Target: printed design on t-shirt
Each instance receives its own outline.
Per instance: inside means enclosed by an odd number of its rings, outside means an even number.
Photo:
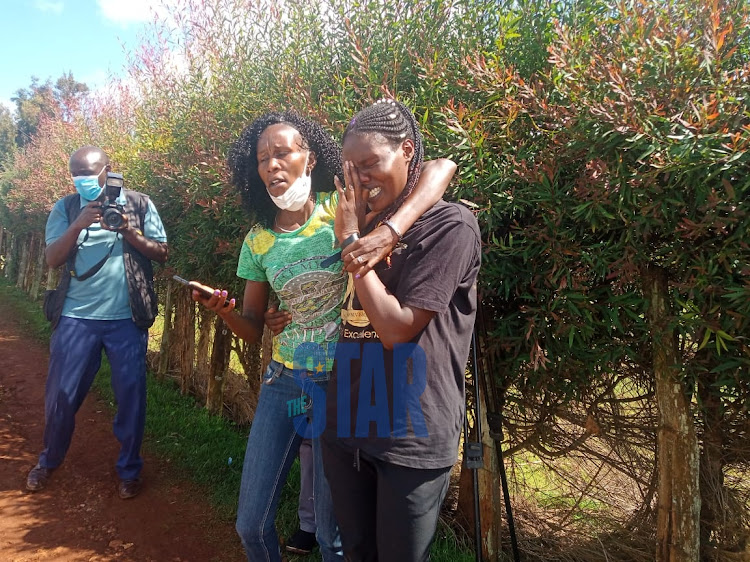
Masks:
[[[379,339],[377,332],[372,327],[366,312],[360,307],[358,300],[355,303],[355,290],[352,273],[349,273],[347,279],[347,286],[342,307],[341,314],[343,335],[344,339]]]
[[[338,339],[338,324],[325,316],[338,307],[346,279],[340,272],[321,269],[319,264],[325,256],[314,256],[299,260],[284,266],[275,273],[271,282],[281,301],[292,314],[292,324],[277,336],[280,346],[291,347],[303,342],[320,341],[323,334],[323,341],[334,341]]]
[[[309,237],[314,235],[317,230],[325,226],[329,223],[329,217],[321,215],[321,213],[317,213],[311,217],[307,225],[304,229],[297,233],[297,235],[302,236]]]
[[[274,244],[276,239],[274,235],[270,232],[268,230],[256,227],[254,228],[248,233],[246,241],[247,244],[254,254],[259,255],[266,254]]]

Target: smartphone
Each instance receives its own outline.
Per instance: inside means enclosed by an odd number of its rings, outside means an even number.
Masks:
[[[208,290],[194,282],[191,282],[177,275],[173,275],[173,279],[189,288],[189,289],[198,291],[201,295],[207,298],[214,296],[214,293]],[[228,299],[224,303],[224,307],[229,303]]]

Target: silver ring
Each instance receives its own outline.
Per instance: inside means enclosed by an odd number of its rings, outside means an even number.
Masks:
[[[348,190],[352,190],[354,189],[352,185],[350,183],[348,186],[347,184],[347,188]]]
[[[355,259],[358,261],[356,262],[360,264],[364,263],[364,260],[362,256],[359,256]]]

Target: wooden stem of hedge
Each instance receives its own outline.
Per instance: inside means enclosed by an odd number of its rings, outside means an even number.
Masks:
[[[44,251],[45,247],[44,240],[40,236],[36,238],[35,251],[37,259],[32,273],[33,275],[32,283],[30,291],[30,296],[32,300],[37,300],[39,297],[41,287],[46,268]]]
[[[29,261],[29,255],[30,253],[29,244],[25,244],[21,243],[19,250],[19,255],[20,255],[18,267],[17,269],[16,286],[21,289],[25,289],[25,279],[26,275],[27,265]]]
[[[17,242],[18,237],[8,233],[5,251],[5,263],[4,272],[6,279],[10,280],[12,278],[15,267],[15,262]]]
[[[206,407],[211,414],[221,415],[223,408],[223,396],[225,377],[228,366],[231,348],[231,340],[232,334],[222,319],[217,314],[214,324],[214,337],[208,376],[207,395]]]
[[[204,307],[200,306],[196,315],[198,320],[198,338],[195,355],[196,359],[196,375],[199,377],[208,377],[211,369],[210,365],[211,357],[210,352],[212,337],[216,332],[216,314]]]
[[[174,335],[176,339],[176,362],[180,372],[180,388],[183,395],[189,394],[193,380],[195,364],[195,303],[187,290],[176,295],[176,304],[174,322]]]
[[[171,337],[173,329],[173,321],[174,295],[174,284],[171,280],[166,283],[164,310],[164,317],[163,328],[160,346],[159,361],[157,371],[157,377],[162,380],[168,372],[170,367],[170,355]]]
[[[709,372],[699,379],[698,390],[703,413],[703,433],[700,466],[701,508],[701,560],[711,559],[711,537],[713,533],[738,529],[742,526],[739,514],[733,513],[730,502],[721,502],[727,496],[724,477],[725,457],[724,417],[721,399],[717,394],[718,378],[716,374]],[[730,529],[722,529],[726,525]]]
[[[676,335],[671,324],[672,320],[667,272],[659,266],[649,266],[642,269],[644,295],[647,301],[659,422],[657,438],[658,455],[657,459],[659,476],[657,506],[657,529],[656,562],[693,562],[699,559],[700,516],[699,465],[698,447],[688,393],[680,376]]]

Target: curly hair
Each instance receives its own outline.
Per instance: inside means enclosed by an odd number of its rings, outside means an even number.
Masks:
[[[340,147],[331,135],[324,130],[320,125],[293,112],[272,112],[260,116],[244,129],[229,151],[228,162],[232,177],[232,183],[241,195],[243,209],[258,223],[266,228],[271,228],[278,209],[269,195],[258,171],[257,150],[258,139],[269,126],[277,124],[287,124],[299,132],[303,143],[302,147],[315,153],[316,163],[311,173],[312,192],[333,191],[334,187],[333,178],[337,175],[342,178],[341,155]]]
[[[342,140],[342,144],[346,139],[347,135],[352,134],[378,133],[386,139],[391,147],[395,149],[407,139],[411,139],[414,143],[414,155],[409,164],[408,170],[407,183],[403,191],[393,203],[378,216],[376,220],[385,220],[391,217],[410,194],[418,182],[424,157],[423,141],[417,121],[411,111],[403,104],[392,99],[383,98],[363,109],[353,117],[346,128]]]

